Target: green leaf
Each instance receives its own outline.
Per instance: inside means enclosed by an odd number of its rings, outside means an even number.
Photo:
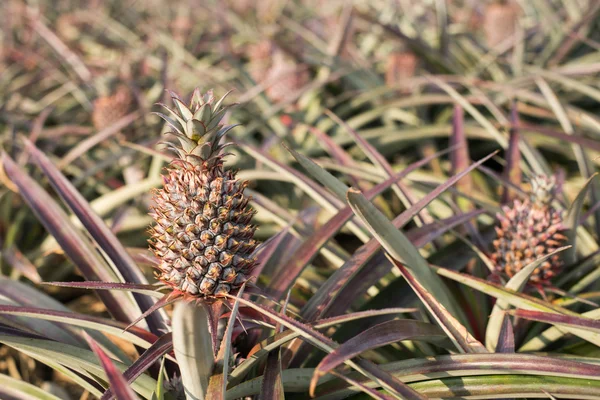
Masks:
[[[103,369],[100,365],[93,352],[88,350],[52,341],[33,338],[19,337],[4,335],[0,335],[0,342],[48,365],[57,364],[68,368],[90,377],[101,377],[105,382],[107,378]],[[142,396],[146,399],[150,399],[156,384],[155,380],[147,375],[142,375],[132,383],[132,389]],[[118,361],[113,360],[114,364],[120,371],[124,371],[128,366]]]
[[[61,399],[33,385],[21,380],[10,377],[4,374],[0,374],[0,398],[3,393],[14,391],[19,393],[24,397],[22,398],[41,400],[61,400]]]
[[[437,274],[431,270],[428,263],[418,250],[401,231],[396,228],[380,211],[357,190],[351,189],[347,193],[347,199],[354,212],[365,222],[369,230],[377,239],[388,253],[396,260],[405,264],[415,276],[421,285],[429,292],[435,294],[437,300],[453,315],[461,321],[466,321],[466,317],[448,289]]]
[[[508,309],[509,305],[505,300],[498,299],[491,312],[486,330],[486,346],[490,351],[494,352],[497,346],[504,317],[504,310]],[[551,253],[539,258],[526,266],[522,269],[509,280],[505,286],[507,289],[519,292],[524,288],[530,276],[536,268],[537,268],[546,260],[554,255],[571,247],[572,246],[564,246]]]
[[[577,235],[577,230],[583,205],[588,191],[591,187],[592,182],[599,173],[595,173],[588,179],[569,208],[566,216],[564,220],[564,223],[568,230],[567,235],[569,242],[572,246],[570,250],[565,255],[565,261],[567,265],[571,265],[575,263],[576,259]]]

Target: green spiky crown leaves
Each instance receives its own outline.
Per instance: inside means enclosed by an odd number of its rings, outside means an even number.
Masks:
[[[169,132],[179,140],[180,148],[168,142],[168,146],[178,154],[179,158],[195,165],[201,165],[205,168],[209,168],[222,161],[222,157],[217,157],[228,144],[220,144],[221,140],[227,132],[237,125],[224,125],[220,123],[227,110],[236,104],[224,105],[223,102],[230,92],[228,92],[216,102],[212,90],[208,91],[203,95],[199,89],[195,89],[189,105],[185,104],[177,94],[169,92],[175,106],[174,110],[163,104],[159,104],[168,111],[173,118],[161,113],[156,113],[168,123],[173,130]]]

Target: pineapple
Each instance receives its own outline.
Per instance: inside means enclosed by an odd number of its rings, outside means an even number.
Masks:
[[[93,104],[92,122],[96,130],[101,130],[111,125],[126,115],[133,106],[133,97],[129,88],[125,85],[119,85],[113,95],[109,96],[103,96],[96,99]]]
[[[557,186],[556,177],[537,176],[532,179],[530,197],[523,201],[517,200],[510,206],[504,206],[502,213],[498,214],[499,226],[495,227],[498,237],[493,243],[494,251],[491,257],[496,267],[495,273],[501,277],[508,278],[512,277],[524,267],[537,259],[554,251],[564,243],[567,237],[562,234],[563,229],[561,212],[551,205],[556,196]],[[536,269],[530,277],[530,284],[540,287],[549,285],[551,279],[559,273],[562,267],[562,261],[558,254],[549,258]]]
[[[225,170],[223,165],[224,149],[228,144],[220,144],[221,139],[234,126],[219,124],[229,106],[222,105],[226,95],[216,102],[211,91],[203,95],[196,88],[188,107],[176,94],[170,93],[176,108],[170,109],[163,105],[175,119],[159,114],[174,130],[173,135],[179,140],[179,145],[168,144],[179,155],[168,167],[164,176],[164,187],[154,192],[151,214],[156,223],[151,230],[150,246],[159,261],[157,278],[177,292],[189,297],[208,299],[234,293],[248,278],[255,261],[252,255],[258,244],[253,238],[256,227],[250,224],[254,211],[248,207],[249,198],[243,194],[248,182],[236,180],[236,172]]]

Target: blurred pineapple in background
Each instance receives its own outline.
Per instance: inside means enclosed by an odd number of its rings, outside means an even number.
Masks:
[[[516,32],[519,14],[519,6],[511,0],[499,0],[488,4],[484,12],[483,27],[486,42],[488,47],[492,48],[497,46],[514,36]]]
[[[130,90],[124,83],[117,86],[114,94],[97,98],[93,103],[93,108],[92,119],[93,125],[96,130],[101,130],[106,128],[125,116],[130,112],[134,104],[134,99]]]
[[[387,86],[390,87],[400,86],[410,81],[410,80],[415,74],[418,64],[418,58],[414,53],[408,50],[398,49],[389,54],[386,61],[385,70],[385,81]],[[405,94],[410,93],[410,88],[404,88],[400,91]]]
[[[553,252],[565,244],[567,237],[563,235],[562,212],[552,205],[560,188],[556,176],[537,176],[531,179],[531,190],[529,198],[522,200],[515,200],[512,205],[504,206],[501,213],[497,215],[499,224],[495,227],[498,237],[493,243],[494,251],[491,257],[496,267],[496,274],[506,279],[511,278],[523,268],[537,259]],[[549,286],[551,279],[561,271],[563,265],[560,255],[556,254],[545,261],[532,273],[529,280],[530,284],[539,288]]]
[[[288,96],[304,87],[309,81],[310,77],[307,68],[296,61],[292,56],[287,54],[270,39],[265,39],[251,47],[249,53],[249,68],[252,78],[259,84],[265,85],[265,94],[275,103],[285,100]]]

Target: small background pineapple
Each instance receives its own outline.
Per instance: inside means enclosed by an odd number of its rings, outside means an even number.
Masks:
[[[173,110],[165,106],[173,118],[159,114],[175,130],[171,132],[179,141],[179,145],[168,144],[179,156],[169,166],[164,177],[164,187],[154,193],[154,204],[151,214],[157,224],[151,229],[151,246],[160,263],[158,267],[158,279],[187,296],[208,298],[233,292],[246,281],[256,260],[251,256],[258,244],[253,238],[256,227],[250,224],[254,212],[248,206],[249,198],[243,194],[248,181],[237,181],[235,172],[224,170],[222,149],[228,144],[220,144],[220,140],[234,126],[219,124],[229,106],[223,106],[224,97],[216,101],[211,91],[203,95],[196,89],[189,106],[185,105],[177,95],[171,94],[175,106]]]
[[[103,96],[96,99],[93,104],[92,122],[96,130],[101,130],[111,125],[118,120],[128,114],[134,103],[131,91],[126,85],[122,84],[116,88],[115,93],[109,96]]]
[[[493,241],[494,252],[491,257],[495,264],[497,274],[505,278],[512,277],[524,267],[537,259],[554,251],[565,243],[566,238],[561,232],[564,228],[562,224],[562,213],[552,205],[559,187],[555,177],[537,176],[531,180],[531,193],[529,198],[523,201],[515,200],[512,205],[503,207],[503,212],[498,214],[499,224],[496,228],[498,238]],[[556,254],[544,262],[532,274],[529,282],[536,286],[544,286],[549,284],[551,279],[560,272],[562,265],[560,255]]]

